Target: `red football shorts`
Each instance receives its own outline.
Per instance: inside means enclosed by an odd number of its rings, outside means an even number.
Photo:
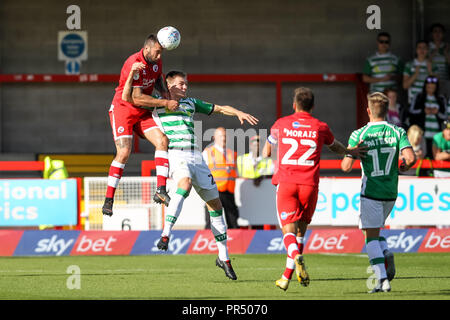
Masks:
[[[114,138],[114,140],[124,137],[133,138],[133,130],[142,137],[144,137],[144,133],[158,127],[153,119],[151,111],[144,109],[128,106],[121,103],[114,103],[109,110],[109,116]]]
[[[311,221],[315,210],[318,197],[318,187],[316,186],[294,184],[292,183],[278,183],[276,196],[278,220],[281,226],[283,226],[300,220],[309,224]]]

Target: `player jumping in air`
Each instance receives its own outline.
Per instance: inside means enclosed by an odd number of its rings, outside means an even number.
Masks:
[[[407,171],[413,166],[416,160],[415,154],[408,140],[407,135],[404,129],[395,125],[388,123],[385,119],[388,109],[389,98],[380,92],[374,92],[368,96],[368,106],[367,110],[370,122],[363,127],[354,131],[349,138],[348,148],[352,149],[359,145],[367,147],[367,156],[361,160],[362,172],[362,182],[360,198],[360,209],[359,226],[365,234],[366,248],[370,263],[377,277],[377,284],[370,293],[391,291],[390,281],[394,278],[395,273],[394,256],[388,249],[386,239],[380,236],[380,228],[384,227],[385,221],[392,210],[396,200],[398,191],[398,171]],[[347,155],[341,163],[341,167],[344,172],[350,172],[354,161],[353,155]],[[400,168],[398,169],[399,153],[402,159]]]
[[[170,176],[177,182],[177,191],[172,197],[166,213],[166,218],[160,241],[156,246],[161,250],[167,250],[172,229],[181,211],[184,201],[188,196],[193,185],[199,195],[206,203],[211,218],[211,229],[216,241],[218,249],[218,256],[216,260],[216,265],[224,270],[227,277],[233,280],[237,279],[229,258],[227,246],[227,229],[223,215],[223,210],[216,183],[207,165],[204,161],[196,142],[193,117],[196,112],[209,115],[215,113],[231,116],[236,116],[242,124],[246,121],[252,125],[257,124],[258,120],[251,115],[238,110],[230,106],[216,105],[193,98],[186,97],[188,84],[185,73],[178,71],[172,71],[167,74],[166,78],[171,97],[179,103],[177,111],[171,111],[165,108],[156,108],[153,112],[154,118],[169,140],[169,148],[168,155],[170,166]]]
[[[178,106],[178,101],[171,100],[163,77],[161,56],[163,49],[155,35],[151,34],[147,38],[142,49],[128,58],[123,65],[118,86],[109,111],[110,121],[117,152],[109,170],[107,191],[102,211],[104,215],[111,216],[115,192],[123,173],[124,168],[132,149],[133,132],[137,132],[140,136],[145,138],[155,146],[155,158],[157,178],[157,190],[153,200],[158,203],[163,203],[168,206],[170,199],[166,191],[166,182],[168,174],[168,157],[167,153],[168,139],[161,131],[153,120],[151,111],[138,107],[164,107],[174,111]],[[133,73],[131,98],[127,100],[122,99],[124,86],[130,74],[131,67],[135,63],[141,63],[139,68]],[[155,87],[165,99],[157,99],[151,96]]]
[[[270,156],[275,145],[278,145],[278,169],[275,173],[272,180],[273,184],[277,185],[276,197],[277,211],[277,217],[283,232],[283,241],[288,255],[285,270],[281,279],[276,281],[276,286],[286,291],[295,268],[298,280],[302,286],[308,286],[310,279],[305,267],[305,262],[302,254],[304,237],[308,226],[311,222],[316,205],[318,195],[319,175],[319,168],[322,145],[327,145],[331,151],[340,155],[351,154],[357,158],[364,151],[358,148],[347,150],[342,143],[335,139],[327,124],[315,118],[311,114],[314,107],[314,94],[309,88],[300,87],[295,90],[293,106],[294,114],[278,119],[272,127],[271,131],[263,150],[263,157]]]

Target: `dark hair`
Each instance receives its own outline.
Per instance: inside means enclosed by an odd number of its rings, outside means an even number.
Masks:
[[[151,34],[148,36],[147,37],[144,42],[144,47],[151,44],[158,43],[159,43],[156,36],[157,35]]]
[[[416,49],[418,45],[422,43],[426,44],[428,48],[428,44],[427,41],[426,41],[422,39],[420,41],[419,39],[416,43]]]
[[[387,96],[388,93],[390,92],[394,92],[398,94],[398,90],[393,87],[387,87],[389,88],[385,88],[383,91],[383,93]]]
[[[424,82],[423,89],[422,87],[422,92],[426,97],[426,87],[427,83],[436,83],[436,89],[434,95],[437,98],[439,94],[439,78],[436,76],[428,75],[430,76],[427,76]]]
[[[387,32],[381,32],[379,33],[378,33],[377,37],[377,41],[380,37],[384,37],[383,36],[388,38],[391,39],[391,35]]]
[[[440,28],[445,34],[445,30],[446,31],[444,26],[440,23],[433,23],[430,28],[430,32],[434,32],[433,31],[436,27]]]
[[[181,71],[171,70],[173,71],[168,72],[166,75],[166,79],[171,79],[178,76],[185,78],[186,78],[187,74]]]
[[[304,87],[300,87],[294,90],[294,102],[297,108],[298,109],[309,112],[314,106],[314,95],[311,89]]]

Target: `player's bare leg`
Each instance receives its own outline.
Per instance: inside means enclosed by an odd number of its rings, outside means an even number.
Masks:
[[[159,128],[156,127],[144,133],[146,139],[152,143],[155,147],[155,158],[157,181],[157,189],[153,199],[157,203],[164,203],[167,207],[169,206],[170,198],[166,190],[166,183],[168,176],[169,172],[168,151],[168,147],[169,141],[167,137]]]
[[[366,241],[366,250],[371,264],[378,281],[376,286],[368,293],[385,292],[389,292],[391,289],[391,287],[387,276],[385,264],[385,258],[382,251],[379,241],[380,228],[368,228],[363,230],[365,235]]]
[[[102,208],[102,213],[108,216],[112,216],[113,212],[112,207],[113,209],[114,195],[117,187],[119,183],[122,176],[125,165],[129,158],[132,148],[132,138],[126,137],[122,137],[115,141],[116,149],[116,155],[111,165],[109,172],[108,179],[108,183],[106,195],[104,204]]]
[[[223,215],[223,209],[222,204],[219,198],[214,198],[216,199],[211,200],[206,203],[207,209],[210,215],[211,226],[211,230],[215,238],[219,253],[219,254],[216,260],[216,265],[224,270],[226,276],[232,280],[237,280],[237,277],[231,263],[230,259],[228,255],[227,240],[227,229]]]

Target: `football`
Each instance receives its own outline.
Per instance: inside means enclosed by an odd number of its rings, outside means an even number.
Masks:
[[[157,38],[162,47],[167,50],[172,50],[178,47],[180,43],[181,37],[179,31],[175,28],[171,26],[166,26],[158,31],[157,36]]]

